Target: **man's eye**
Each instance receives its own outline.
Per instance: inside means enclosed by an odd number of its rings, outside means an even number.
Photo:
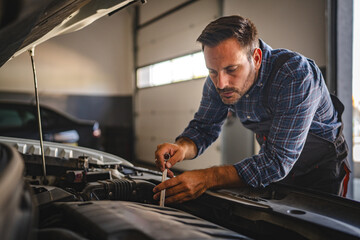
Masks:
[[[217,73],[215,71],[209,70],[209,74],[211,75],[215,75]]]
[[[228,68],[227,71],[229,73],[233,72],[238,68],[235,67],[233,68]]]

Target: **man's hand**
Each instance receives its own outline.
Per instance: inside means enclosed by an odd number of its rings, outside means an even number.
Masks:
[[[161,144],[157,146],[157,149],[155,153],[155,162],[160,171],[162,172],[166,169],[165,168],[169,169],[177,163],[185,159],[190,159],[196,156],[197,150],[196,145],[190,139],[184,138],[179,138],[181,139],[177,140],[174,144],[168,143]],[[166,162],[166,166],[164,158],[165,154],[170,154],[170,159]],[[173,177],[174,175],[172,171],[168,170],[168,175],[169,177]]]
[[[196,198],[202,194],[208,189],[207,182],[207,177],[204,170],[195,170],[186,172],[176,177],[170,179],[160,184],[154,188],[154,199],[159,200],[161,190],[166,189],[166,195],[165,202],[166,204],[173,203],[179,203],[190,200]]]
[[[214,167],[206,169],[189,171],[185,172],[178,176],[170,179],[158,185],[153,189],[154,193],[154,199],[159,200],[161,190],[166,189],[166,197],[165,204],[174,203],[179,203],[197,198],[202,194],[209,188],[234,187],[245,186],[242,180],[239,176],[234,166],[222,166],[220,167]]]
[[[173,172],[168,168],[170,168],[178,162],[182,161],[185,157],[185,153],[183,148],[177,144],[165,143],[164,144],[158,145],[155,154],[155,162],[157,166],[157,167],[162,173],[165,169],[165,166],[168,170],[168,174],[169,178],[174,176]],[[164,158],[165,154],[170,154],[170,157],[166,163]]]

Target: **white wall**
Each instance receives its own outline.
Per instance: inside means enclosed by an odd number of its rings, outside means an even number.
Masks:
[[[56,37],[36,47],[35,52],[36,69],[38,76],[38,85],[40,93],[70,94],[81,95],[132,95],[134,83],[133,70],[133,50],[132,27],[132,14],[131,9],[123,9],[110,17],[105,16],[82,30]],[[24,52],[22,55],[8,62],[0,68],[0,91],[21,92],[34,92],[32,69],[29,54]]]
[[[224,0],[224,15],[230,15],[237,14],[251,19],[257,27],[260,37],[266,42],[274,48],[286,48],[300,53],[310,58],[314,59],[319,66],[326,66],[326,18],[325,14],[326,0]]]
[[[138,33],[138,47],[137,66],[143,66],[177,57],[202,50],[200,46],[196,41],[203,28],[212,20],[218,17],[218,2],[215,0],[201,0],[190,5],[174,13],[163,18],[152,24],[140,29]],[[162,4],[164,0],[154,0],[148,2],[144,7],[140,8],[140,20],[142,15],[148,16],[150,11],[157,13],[164,8]],[[182,1],[168,1],[168,4],[172,3],[174,8],[176,6]]]
[[[151,20],[165,12],[169,11],[175,7],[188,1],[189,0],[170,0],[172,1],[166,0],[151,0],[146,3],[147,4],[142,5],[140,9],[141,13],[139,17],[139,21],[140,25],[143,24],[148,21]]]

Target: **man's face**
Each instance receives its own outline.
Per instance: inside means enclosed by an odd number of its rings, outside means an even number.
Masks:
[[[242,47],[234,37],[223,41],[215,47],[204,46],[204,53],[206,65],[209,70],[209,75],[213,82],[223,102],[230,105],[235,103],[249,90],[256,80],[261,63],[261,58],[262,54],[260,49],[255,49],[253,56],[250,60],[248,59],[247,50]]]

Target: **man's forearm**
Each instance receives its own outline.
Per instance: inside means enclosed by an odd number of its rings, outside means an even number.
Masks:
[[[231,165],[227,166],[223,166],[213,167],[201,170],[205,173],[206,181],[207,188],[220,188],[224,187],[225,188],[238,187],[247,186],[242,179],[238,174],[235,167]],[[191,139],[182,137],[178,139],[175,143],[183,148],[185,152],[185,159],[193,159],[197,154],[197,147],[195,143]]]
[[[246,186],[246,184],[238,174],[235,167],[231,165],[227,165],[229,166],[210,167],[212,168],[204,169],[206,176],[207,188],[227,188],[238,187],[242,187]]]
[[[222,166],[220,167],[213,167],[205,169],[197,170],[187,171],[175,177],[169,179],[161,183],[152,190],[155,192],[154,199],[159,199],[161,190],[166,189],[166,203],[179,203],[193,199],[197,198],[202,194],[208,189],[225,188],[231,188],[247,186],[239,176],[234,166]]]
[[[195,143],[190,139],[188,138],[182,137],[178,139],[177,140],[175,143],[176,144],[183,148],[185,152],[185,158],[183,159],[193,159],[197,154],[197,147]]]

